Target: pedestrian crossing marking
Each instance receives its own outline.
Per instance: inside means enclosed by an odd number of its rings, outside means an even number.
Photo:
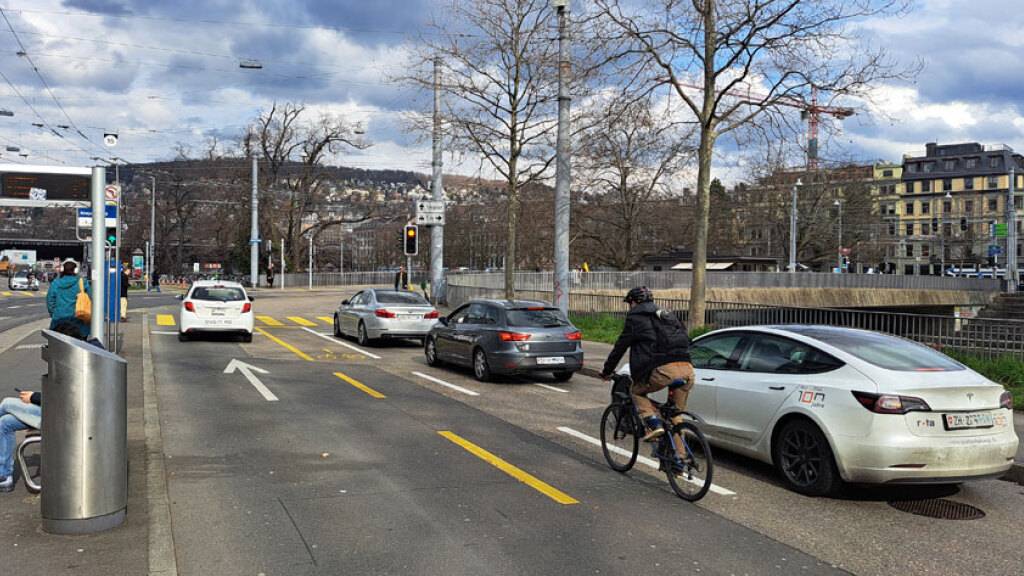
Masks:
[[[289,316],[287,320],[293,321],[292,322],[301,326],[313,327],[318,326],[314,323],[302,317],[296,316]]]
[[[157,325],[162,326],[175,326],[175,321],[173,315],[169,314],[157,314]]]
[[[318,319],[329,325],[333,326],[333,317],[327,316],[319,316]]]
[[[266,325],[271,326],[282,326],[284,324],[274,318],[269,316],[256,316],[256,318]]]

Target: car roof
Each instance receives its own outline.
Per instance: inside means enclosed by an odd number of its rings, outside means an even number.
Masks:
[[[511,309],[533,307],[539,307],[552,308],[553,306],[547,302],[532,300],[518,300],[496,299],[474,299],[466,303],[487,304],[497,306],[506,309]]]
[[[244,288],[240,283],[231,281],[202,280],[197,281],[193,282],[193,287],[209,287],[216,286],[223,287],[240,288]]]

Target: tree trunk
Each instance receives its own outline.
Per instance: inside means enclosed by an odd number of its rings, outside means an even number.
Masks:
[[[515,274],[517,253],[516,249],[518,217],[520,205],[517,181],[513,178],[508,181],[507,231],[506,253],[504,270],[505,288],[505,297],[510,300],[515,298]],[[511,174],[515,175],[515,165],[513,161]]]

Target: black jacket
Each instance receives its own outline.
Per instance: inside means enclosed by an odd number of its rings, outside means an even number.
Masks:
[[[603,373],[609,375],[613,373],[626,350],[630,350],[630,371],[632,379],[636,382],[646,381],[655,368],[673,362],[689,362],[688,341],[684,333],[678,338],[670,338],[668,351],[656,352],[656,345],[658,337],[654,323],[657,319],[658,307],[652,302],[647,302],[636,306],[628,312],[623,331],[617,340],[612,351],[605,362]]]
[[[127,298],[129,293],[130,279],[131,278],[129,274],[121,274],[120,291],[120,296],[123,298]]]
[[[408,275],[407,271],[401,271],[396,273],[394,281],[394,286],[395,290],[405,290],[408,285]]]

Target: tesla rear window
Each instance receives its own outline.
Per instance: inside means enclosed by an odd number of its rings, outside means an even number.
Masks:
[[[568,326],[569,324],[565,317],[559,309],[555,308],[532,308],[528,309],[515,309],[507,311],[508,323],[509,326],[525,327],[555,327]]]
[[[376,292],[377,303],[386,304],[422,305],[428,305],[428,303],[420,294],[409,292]]]
[[[793,331],[820,340],[871,364],[890,370],[903,371],[955,371],[964,370],[963,366],[950,358],[926,346],[904,339],[877,333],[841,330],[795,329]]]
[[[222,287],[196,287],[191,296],[192,300],[227,302],[242,301],[246,299],[244,293],[240,288]]]

